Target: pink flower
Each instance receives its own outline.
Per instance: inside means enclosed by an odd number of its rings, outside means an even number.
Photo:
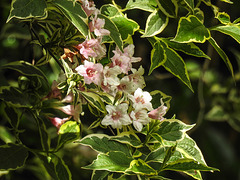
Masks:
[[[133,111],[130,113],[130,117],[131,117],[133,121],[133,125],[136,130],[140,132],[142,130],[143,126],[144,125],[148,124],[150,121],[149,117],[148,116],[147,110],[146,109],[142,109],[137,111]]]
[[[89,15],[93,14],[93,12],[97,10],[93,1],[84,0],[80,0],[81,4],[82,2],[82,7],[83,9],[87,15],[87,16],[91,16]]]
[[[75,70],[82,76],[84,77],[84,80],[86,84],[90,84],[93,83],[97,85],[100,85],[102,81],[103,75],[102,76],[103,68],[102,64],[99,63],[95,64],[92,62],[87,61],[85,60],[83,65],[78,66]]]
[[[62,111],[63,112],[68,115],[73,116],[73,119],[79,122],[80,121],[80,117],[79,116],[82,111],[82,107],[81,104],[79,104],[75,106],[73,105],[68,105],[56,108]]]
[[[54,80],[52,83],[51,90],[47,96],[47,98],[51,99],[52,98],[62,99],[61,98],[61,93],[57,86],[58,86],[57,82]]]
[[[132,123],[132,122],[127,112],[128,108],[128,104],[124,103],[118,105],[117,106],[109,105],[106,106],[106,109],[108,113],[103,119],[101,123],[106,126],[110,125],[114,128],[119,128],[121,129],[123,125],[128,125]]]
[[[130,58],[131,63],[133,63],[141,61],[141,57],[133,57],[134,53],[134,48],[136,47],[132,44],[130,44],[125,48],[124,49],[124,54]]]
[[[162,101],[161,107],[160,105],[157,109],[155,109],[148,113],[148,116],[153,119],[157,119],[161,121],[164,120],[164,117],[163,117],[166,113],[167,107],[165,106],[164,105]]]
[[[152,98],[150,94],[146,91],[143,92],[142,89],[138,88],[134,93],[134,95],[129,95],[130,100],[133,102],[133,106],[136,110],[139,109],[144,109],[144,108],[150,111],[153,109],[152,106],[151,102]]]
[[[93,33],[97,36],[109,35],[110,33],[111,32],[105,29],[103,29],[103,28],[105,24],[105,20],[103,19],[97,18],[97,14],[96,12],[94,18],[91,18],[92,21],[89,23],[89,27],[91,32],[95,32]]]
[[[131,74],[128,76],[131,82],[132,80],[134,87],[134,91],[138,89],[139,88],[143,89],[145,87],[145,83],[143,75],[144,73],[144,69],[142,67],[141,65],[140,68],[137,70],[132,68],[131,70],[133,74]]]
[[[58,131],[62,124],[63,124],[68,120],[72,117],[70,117],[61,119],[62,118],[54,117],[55,118],[48,117],[52,124],[56,127],[57,127]]]
[[[104,78],[103,83],[105,86],[108,85],[116,86],[120,84],[120,79],[118,77],[119,74],[121,74],[121,70],[119,66],[115,66],[111,68],[109,66],[105,66],[103,70]]]
[[[128,76],[124,76],[120,81],[120,83],[117,87],[118,90],[126,93],[131,94],[134,92],[134,88],[132,80],[131,82]]]
[[[100,59],[106,55],[106,50],[105,46],[100,44],[100,39],[93,39],[87,40],[87,39],[82,43],[80,44],[75,48],[79,49],[80,54],[84,56],[84,58],[89,59],[90,57],[98,59]]]

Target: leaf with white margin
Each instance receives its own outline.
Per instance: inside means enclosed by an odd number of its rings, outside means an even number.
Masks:
[[[186,18],[187,17],[181,17],[179,21],[177,32],[175,38],[172,40],[174,41],[182,43],[195,42],[199,43],[203,43],[211,37],[210,31],[207,29],[197,17],[193,15],[191,15]]]
[[[142,146],[142,142],[141,141],[135,133],[131,132],[122,132],[122,133],[116,136],[112,136],[111,139],[112,140],[118,141],[119,142],[123,144],[127,144],[133,147],[138,148]]]
[[[112,151],[106,154],[99,154],[97,157],[97,159],[93,161],[90,165],[83,167],[84,169],[101,170],[105,170],[113,172],[123,172],[128,169],[133,159],[125,154],[124,152],[120,151]]]
[[[233,78],[234,78],[233,66],[232,65],[228,57],[224,51],[220,48],[216,41],[212,38],[211,38],[208,40],[210,43],[214,48],[220,56],[225,63],[229,70]]]
[[[161,12],[161,11],[157,9],[149,15],[147,19],[145,31],[144,34],[140,37],[149,37],[154,36],[160,33],[164,30],[168,23],[169,19],[166,15]]]
[[[43,19],[47,17],[47,5],[45,1],[46,0],[13,0],[11,6],[11,8],[9,16],[7,20],[7,23],[13,18],[21,19],[26,20],[28,19],[31,20],[34,18]]]
[[[163,120],[160,124],[159,129],[155,132],[158,134],[164,139],[162,140],[171,141],[178,141],[183,139],[186,131],[190,130],[194,125],[188,125],[179,120],[175,119],[166,119],[168,120]]]
[[[89,146],[96,151],[102,153],[106,153],[114,151],[120,151],[124,153],[127,156],[131,157],[130,150],[126,144],[123,144],[114,140],[111,140],[112,137],[104,134],[90,134],[92,135],[88,135],[81,139],[81,140],[75,142],[82,144],[83,145]]]
[[[151,167],[144,161],[141,159],[137,159],[139,160],[134,160],[130,163],[130,167],[126,170],[126,173],[130,173],[132,172],[136,174],[147,175],[155,175],[157,174],[156,170],[155,170]]]
[[[178,12],[178,5],[176,0],[156,0],[157,4],[159,8],[165,15],[169,17],[174,18],[177,16]]]
[[[129,0],[126,6],[127,11],[128,10],[133,9],[138,9],[150,12],[153,12],[156,8],[157,5],[156,0]]]

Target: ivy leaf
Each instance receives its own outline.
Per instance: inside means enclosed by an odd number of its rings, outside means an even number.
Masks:
[[[88,21],[86,13],[84,11],[79,3],[74,3],[73,1],[63,0],[53,0],[52,3],[58,7],[69,20],[85,37],[88,35]]]
[[[162,65],[166,62],[167,58],[165,51],[165,50],[162,45],[158,40],[153,46],[153,48],[151,52],[151,65],[149,71],[148,75],[149,74],[150,75],[154,69],[155,69]]]
[[[156,132],[158,134],[165,140],[168,141],[175,141],[183,139],[184,137],[185,132],[191,129],[194,125],[187,125],[179,120],[175,119],[168,119],[170,120],[166,120],[162,121],[159,128]]]
[[[177,16],[178,10],[178,5],[176,0],[167,0],[169,1],[163,0],[156,0],[157,4],[159,8],[165,15],[169,17],[174,18]]]
[[[161,39],[170,47],[178,51],[184,52],[185,54],[192,55],[192,56],[205,58],[210,60],[211,58],[204,53],[200,48],[193,43],[179,43],[174,41],[170,41],[170,39],[164,38]]]
[[[121,51],[123,51],[123,43],[120,32],[119,31],[117,27],[113,21],[111,19],[104,15],[100,14],[99,13],[98,17],[105,20],[105,23],[104,28],[110,31],[110,35],[109,35],[110,37],[116,44]],[[108,39],[105,38],[108,36],[104,36],[103,38],[103,42],[108,42]]]
[[[13,0],[11,6],[11,8],[9,16],[7,20],[7,24],[11,19],[15,18],[25,20],[29,19],[30,20],[33,18],[43,19],[47,17],[47,5],[45,1],[46,0]]]
[[[210,43],[218,53],[225,63],[229,70],[233,78],[234,78],[234,74],[232,65],[228,57],[225,53],[219,46],[216,41],[212,38],[211,38],[208,40]]]
[[[199,43],[203,43],[211,37],[209,30],[208,30],[196,16],[192,15],[191,15],[186,18],[187,17],[182,17],[179,21],[177,32],[175,38],[172,40],[174,41],[182,43],[195,42]]]
[[[147,37],[154,36],[160,33],[164,30],[168,23],[169,19],[168,17],[159,10],[156,9],[156,10],[149,15],[146,24],[146,26],[144,34],[143,33],[142,37]]]
[[[141,159],[137,159],[139,160],[133,160],[130,165],[130,166],[126,171],[127,173],[132,172],[136,174],[149,175],[156,175],[157,173],[156,171],[145,162]]]
[[[163,43],[162,44],[164,47],[167,59],[163,66],[164,68],[175,76],[177,77],[185,84],[189,87],[191,91],[193,91],[190,80],[187,70],[186,65],[181,56],[172,49],[168,47]]]
[[[119,142],[112,140],[111,141],[111,137],[103,134],[93,134],[85,136],[83,139],[79,140],[81,141],[76,141],[79,143],[90,147],[98,152],[102,153],[106,153],[114,151],[120,151],[122,152],[127,156],[131,157],[128,146]]]
[[[138,9],[146,11],[151,12],[155,11],[157,5],[156,0],[129,0],[126,6],[127,11],[128,10],[133,9]]]
[[[14,170],[19,168],[23,166],[24,166],[26,160],[28,156],[28,150],[22,145],[12,144],[11,143],[4,145],[0,146],[0,170]]]
[[[105,170],[113,172],[123,172],[128,169],[133,159],[130,157],[129,157],[124,153],[120,151],[112,151],[106,154],[100,154],[98,155],[96,160],[93,161],[93,163],[87,166],[86,166],[82,168],[88,169],[97,170]]]
[[[62,125],[61,126],[58,132],[59,133],[58,142],[58,149],[63,146],[63,145],[76,139],[79,138],[80,134],[80,128],[77,122],[75,121],[68,121]]]
[[[200,163],[191,159],[184,158],[186,159],[180,159],[171,163],[170,163],[163,168],[165,170],[183,171],[193,170],[208,171],[219,171],[218,169],[204,165],[205,164],[200,164]]]

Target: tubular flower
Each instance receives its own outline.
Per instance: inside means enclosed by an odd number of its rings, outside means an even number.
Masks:
[[[57,117],[51,118],[53,117],[48,117],[52,124],[56,127],[57,127],[58,131],[62,124],[63,124],[71,118],[71,117],[60,119],[62,118]]]
[[[130,113],[130,117],[131,117],[133,121],[133,125],[136,130],[140,132],[142,130],[143,126],[144,125],[148,124],[150,121],[149,117],[148,116],[147,110],[146,109],[142,109],[137,111],[133,111]]]
[[[131,99],[133,103],[133,107],[136,109],[144,109],[144,108],[150,111],[153,109],[152,106],[151,102],[149,102],[153,99],[152,98],[149,92],[145,91],[143,93],[142,89],[138,88],[134,93],[134,95],[129,95],[130,101]]]
[[[119,128],[121,129],[123,125],[128,125],[132,123],[132,122],[128,114],[127,115],[128,105],[129,104],[123,103],[116,106],[110,105],[105,106],[108,113],[103,119],[101,123],[106,126],[111,125],[113,129],[114,128]]]
[[[167,107],[165,106],[164,105],[162,101],[161,107],[160,105],[157,109],[155,109],[148,113],[148,116],[153,119],[157,119],[161,121],[164,120],[164,117],[163,117],[166,113]]]
[[[96,9],[94,2],[95,1],[82,0],[78,0],[81,2],[83,10],[84,10],[87,15],[88,16],[89,16],[94,13],[94,12],[98,10],[99,9]]]
[[[75,106],[73,105],[68,105],[56,108],[62,111],[63,112],[68,115],[73,116],[73,119],[77,121],[81,121],[80,120],[79,116],[82,111],[82,107],[81,104],[79,104]]]
[[[95,83],[93,84],[99,85],[101,84],[103,75],[102,76],[103,68],[102,64],[99,63],[95,64],[92,62],[90,62],[85,60],[83,65],[78,66],[75,70],[82,76],[84,77],[84,80],[86,84],[88,84]]]
[[[93,33],[97,36],[101,36],[100,37],[105,35],[109,35],[110,33],[111,32],[106,29],[103,29],[103,28],[105,24],[105,20],[103,19],[97,18],[97,14],[96,12],[94,17],[91,17],[91,21],[92,20],[89,24],[89,27],[91,32],[95,32]]]
[[[83,55],[84,58],[89,59],[90,57],[98,59],[100,59],[106,55],[106,49],[104,45],[101,45],[100,40],[101,39],[86,39],[83,43],[79,44],[76,48],[78,49],[81,55]]]

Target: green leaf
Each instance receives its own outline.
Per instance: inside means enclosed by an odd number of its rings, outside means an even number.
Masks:
[[[170,108],[170,102],[172,98],[173,97],[169,96],[162,92],[158,90],[155,90],[151,92],[150,93],[152,97],[152,98],[151,102],[154,109],[159,108],[157,107],[161,106],[161,98],[162,100],[162,101],[164,104],[165,105],[169,108],[168,109]]]
[[[65,0],[53,0],[52,3],[58,7],[69,20],[85,37],[88,35],[88,21],[86,13],[84,11],[79,3],[74,3],[73,1]]]
[[[234,76],[234,74],[232,65],[228,57],[225,53],[219,46],[216,41],[212,38],[211,38],[208,40],[210,43],[218,53],[223,60],[227,66],[232,76],[233,78]]]
[[[48,152],[50,148],[50,138],[46,128],[46,126],[43,120],[41,119],[43,118],[37,117],[36,120],[38,124],[38,128],[41,141],[43,151],[44,151]]]
[[[138,30],[139,28],[139,27],[138,23],[131,19],[128,19],[126,16],[118,15],[117,16],[111,17],[111,19],[117,27],[121,35],[121,38],[124,40],[128,39],[128,37],[134,34],[134,32]]]
[[[225,112],[224,111],[223,107],[219,105],[214,105],[206,115],[205,118],[210,121],[225,121],[229,119],[229,115]]]
[[[11,144],[10,143],[5,145],[0,146],[0,170],[14,170],[19,168],[23,166],[24,166],[26,160],[28,156],[28,151],[23,145]]]
[[[18,111],[17,112],[16,108],[10,106],[6,106],[4,109],[5,114],[9,122],[14,129],[17,129],[20,121],[20,115]]]
[[[127,174],[128,172],[132,172],[136,174],[147,175],[156,175],[157,173],[156,171],[145,162],[141,159],[137,159],[139,160],[133,160],[130,165],[130,167],[126,170]]]
[[[122,152],[127,156],[131,157],[128,146],[125,144],[123,144],[114,140],[111,140],[111,137],[103,134],[93,134],[85,136],[83,139],[82,139],[78,141],[77,142],[84,145],[89,146],[93,149],[97,151],[97,152],[106,153],[114,151],[120,151]]]
[[[105,23],[104,28],[110,31],[110,35],[109,35],[110,37],[116,44],[121,51],[123,51],[123,43],[120,32],[119,31],[117,27],[113,21],[111,19],[104,15],[100,14],[99,13],[98,17],[105,20]],[[104,36],[103,38],[103,42],[108,42],[108,39],[105,38],[108,36]]]
[[[179,78],[182,82],[188,86],[191,91],[193,91],[190,80],[186,66],[185,62],[183,60],[179,54],[177,53],[172,49],[168,47],[163,43],[162,42],[163,47],[164,45],[165,51],[167,58],[167,59],[163,66],[164,68],[175,76]]]
[[[226,25],[231,23],[230,18],[230,17],[227,13],[223,12],[218,12],[216,17],[221,23]]]
[[[93,171],[92,175],[91,180],[107,180],[107,178],[110,172],[105,170],[93,170]]]
[[[198,170],[190,170],[186,171],[183,171],[183,173],[184,173],[194,178],[194,179],[201,180],[202,180],[201,172]]]
[[[230,36],[234,39],[240,44],[240,25],[231,24],[229,25],[223,25],[217,26],[213,28],[211,28],[211,30],[215,30]]]
[[[82,91],[80,92],[81,94],[89,103],[100,111],[104,113],[105,112],[106,112],[105,106],[103,102],[99,96],[99,95],[96,94],[92,92],[84,92]]]
[[[176,161],[168,164],[168,165],[163,168],[165,170],[183,171],[193,170],[208,171],[219,171],[218,169],[211,167],[209,167],[203,164],[201,164],[198,162],[191,159],[180,159]]]
[[[14,87],[11,87],[7,89],[2,89],[2,92],[0,92],[0,99],[9,103],[15,107],[30,107],[34,106],[28,101],[30,100],[28,94],[24,93],[22,93],[19,89]]]
[[[194,9],[194,0],[184,0],[184,1],[189,8],[193,11]]]
[[[97,93],[105,103],[110,104],[112,105],[114,101],[114,97],[107,93],[103,92],[97,92]]]
[[[209,30],[208,30],[196,16],[192,15],[191,15],[186,18],[187,17],[181,17],[181,19],[179,21],[177,32],[175,38],[172,40],[174,41],[182,43],[195,42],[199,43],[203,43],[211,37]]]
[[[180,152],[184,157],[191,159],[193,159],[201,163],[201,164],[205,164],[206,166],[206,163],[200,149],[199,148],[194,140],[186,134],[185,134],[182,140],[180,142],[179,140],[176,148],[176,151]]]
[[[240,119],[239,112],[234,112],[236,113],[231,114],[230,118],[228,120],[229,125],[230,124],[232,128],[239,132],[240,132]]]
[[[154,45],[152,50],[151,53],[151,65],[149,71],[149,76],[152,72],[152,71],[165,63],[167,59],[166,55],[165,50],[159,41],[157,41]]]
[[[178,5],[176,0],[167,0],[169,1],[163,0],[156,0],[157,4],[159,8],[165,15],[169,17],[174,18],[177,16],[178,12]]]
[[[156,0],[129,0],[126,6],[127,11],[128,10],[133,9],[138,9],[150,12],[153,12],[156,8],[157,5]]]
[[[210,60],[211,58],[207,55],[197,46],[193,43],[180,43],[172,41],[171,40],[166,38],[162,38],[162,39],[167,45],[175,50],[183,52],[186,54],[191,55],[196,57],[200,57],[205,58]]]
[[[124,132],[116,136],[111,137],[111,140],[114,140],[119,142],[123,144],[127,144],[133,147],[138,148],[142,146],[142,142],[141,141],[136,134],[135,134],[131,132]]]
[[[71,173],[69,169],[66,165],[64,161],[59,157],[58,156],[53,154],[50,156],[46,156],[38,153],[37,155],[42,161],[44,166],[49,174],[53,179],[60,180],[71,180],[72,178],[72,177]]]
[[[118,15],[122,15],[121,11],[116,7],[114,5],[110,4],[104,4],[106,5],[101,6],[100,10],[101,14],[102,14],[110,18],[115,16]]]
[[[104,170],[116,172],[123,172],[127,169],[128,169],[133,159],[130,157],[126,156],[126,154],[120,151],[112,151],[106,154],[99,154],[96,160],[94,160],[92,164],[89,165],[84,167],[86,169],[100,170]]]
[[[27,19],[31,20],[34,18],[43,19],[47,17],[47,5],[45,1],[46,0],[13,0],[11,6],[11,8],[9,16],[7,20],[8,23],[12,18],[22,19],[23,20],[27,20]]]
[[[7,128],[8,127],[2,126],[0,124],[0,140],[1,140],[6,143],[14,143],[16,141],[15,137],[11,134]]]
[[[225,2],[231,4],[233,4],[233,2],[229,0],[221,0],[219,1]]]
[[[156,10],[149,15],[146,24],[146,26],[144,34],[143,33],[142,37],[147,37],[154,36],[160,33],[164,30],[168,23],[169,19],[168,17],[159,10],[156,9]]]
[[[62,147],[65,144],[69,142],[71,142],[76,139],[79,138],[80,134],[80,128],[79,124],[75,121],[68,121],[62,125],[61,126],[58,132],[59,135],[58,140],[58,148]]]
[[[156,132],[157,133],[165,140],[170,141],[175,141],[183,139],[184,137],[185,132],[191,129],[194,125],[187,125],[179,120],[173,119],[168,119],[170,120],[166,120],[162,121],[159,128]]]

